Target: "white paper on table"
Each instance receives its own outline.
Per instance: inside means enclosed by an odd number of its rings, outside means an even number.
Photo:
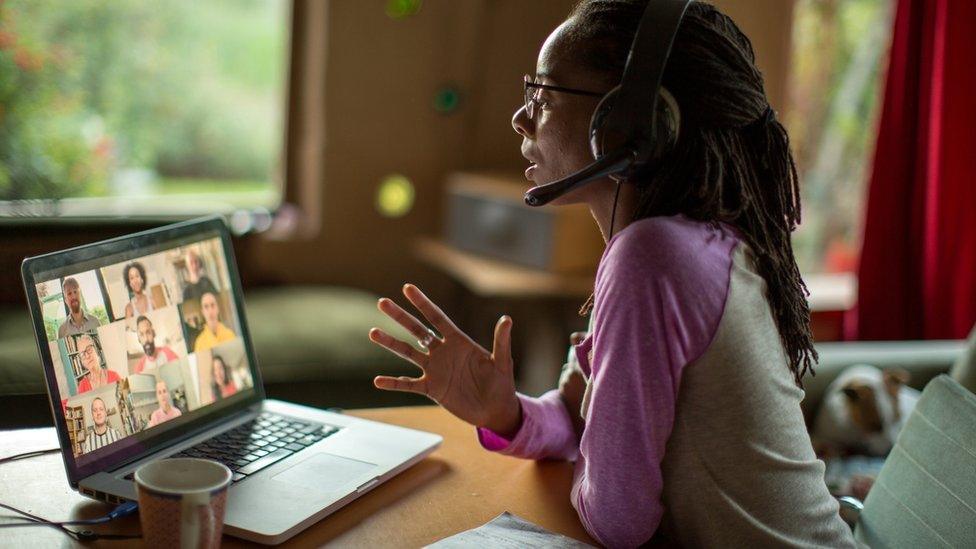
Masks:
[[[463,532],[426,546],[433,549],[456,549],[472,547],[488,547],[504,549],[539,548],[562,549],[578,549],[589,548],[593,546],[568,537],[550,532],[539,526],[529,522],[508,512],[504,512],[483,526]]]

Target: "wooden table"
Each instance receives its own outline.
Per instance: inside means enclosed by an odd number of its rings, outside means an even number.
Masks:
[[[571,463],[554,461],[537,462],[515,459],[482,450],[472,428],[436,406],[348,411],[351,415],[442,434],[443,445],[426,459],[285,543],[292,547],[307,547],[327,545],[346,547],[418,547],[483,524],[506,510],[557,533],[595,544],[583,528],[569,502],[572,468]],[[60,454],[51,454],[0,465],[0,498],[2,502],[51,520],[93,518],[105,515],[112,507],[81,496],[68,487]],[[0,458],[31,450],[58,446],[53,428],[1,432],[0,437]],[[72,540],[53,528],[32,527],[5,529],[0,537],[0,545],[16,547],[70,545]],[[102,533],[139,533],[138,516],[132,516],[92,530]],[[128,547],[141,545],[137,541],[102,541],[84,546]],[[249,542],[224,536],[225,547],[252,546]],[[1,516],[10,516],[10,512],[0,509]]]

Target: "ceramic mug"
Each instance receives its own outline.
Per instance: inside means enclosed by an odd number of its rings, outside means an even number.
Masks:
[[[144,543],[149,547],[215,548],[220,547],[227,491],[233,473],[225,466],[215,461],[195,458],[172,458],[152,462],[137,469],[134,477],[137,485],[140,520]]]

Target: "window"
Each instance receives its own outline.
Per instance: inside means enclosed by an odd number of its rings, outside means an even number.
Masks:
[[[0,4],[0,215],[183,215],[255,207],[273,207],[280,202],[279,168],[282,164],[290,8],[289,0],[229,0],[145,2],[141,0],[6,0]]]
[[[794,236],[794,247],[801,270],[806,274],[852,272],[856,269],[867,184],[870,174],[892,24],[894,0],[797,0],[794,24],[789,107],[786,118],[801,179],[803,222]],[[832,278],[843,282],[844,277]]]

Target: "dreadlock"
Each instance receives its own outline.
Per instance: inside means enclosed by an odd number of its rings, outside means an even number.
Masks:
[[[756,269],[766,282],[768,300],[797,386],[817,359],[809,326],[808,293],[793,255],[790,234],[801,220],[798,178],[785,128],[776,119],[765,95],[762,74],[756,67],[752,44],[731,19],[708,3],[691,3],[676,35],[662,83],[674,96],[681,110],[679,138],[665,159],[642,177],[634,219],[682,214],[695,220],[734,226],[753,252]],[[583,64],[598,74],[605,74],[609,85],[617,84],[648,0],[582,0],[571,13],[570,41]]]

